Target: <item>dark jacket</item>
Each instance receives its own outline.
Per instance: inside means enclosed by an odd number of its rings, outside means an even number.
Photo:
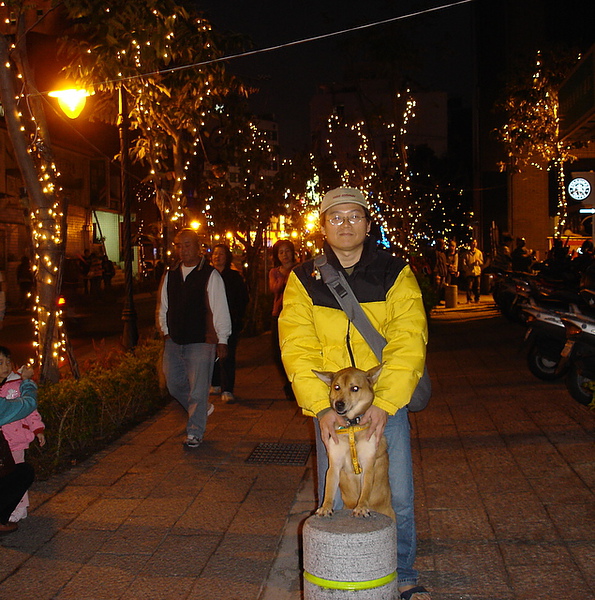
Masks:
[[[236,270],[226,267],[220,274],[224,282],[232,325],[232,334],[236,335],[240,333],[243,327],[243,319],[249,299],[247,287],[241,274]]]
[[[211,265],[203,263],[201,268],[196,268],[189,273],[184,281],[180,264],[170,272],[167,281],[168,306],[167,315],[167,324],[170,337],[175,343],[180,345],[196,343],[205,343],[208,329],[208,310],[207,287],[209,278],[213,270]]]

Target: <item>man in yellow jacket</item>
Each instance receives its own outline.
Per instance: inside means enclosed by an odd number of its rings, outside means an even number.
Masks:
[[[398,588],[403,600],[429,600],[430,594],[417,583],[418,574],[414,567],[416,552],[413,481],[409,425],[407,406],[424,370],[427,336],[427,323],[420,290],[414,275],[405,261],[379,249],[369,234],[371,221],[367,200],[358,189],[338,188],[325,194],[320,209],[322,228],[326,238],[324,249],[328,262],[343,273],[372,324],[387,341],[382,357],[385,365],[375,386],[375,402],[361,417],[360,424],[370,423],[369,434],[385,435],[388,443],[392,502],[397,519]],[[350,365],[366,371],[378,364],[378,360],[364,338],[349,320],[322,279],[312,259],[297,267],[291,274],[284,293],[283,308],[279,321],[280,343],[284,365],[298,403],[305,414],[316,417],[318,469],[322,475],[327,469],[326,445],[339,442],[335,428],[349,424],[329,407],[328,387],[311,370],[337,371]],[[323,498],[324,480],[323,475],[319,479],[319,499]]]

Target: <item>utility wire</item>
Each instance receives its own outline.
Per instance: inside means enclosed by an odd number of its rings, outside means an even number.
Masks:
[[[220,57],[200,62],[150,72],[140,75],[135,75],[112,80],[105,80],[103,84],[134,80],[152,76],[167,74],[187,69],[207,66],[213,64],[234,60],[240,58],[261,54],[339,36],[354,32],[359,31],[402,20],[451,8],[466,4],[474,0],[459,0],[459,1],[410,13],[403,15],[349,28],[334,32],[323,34],[268,47]]]

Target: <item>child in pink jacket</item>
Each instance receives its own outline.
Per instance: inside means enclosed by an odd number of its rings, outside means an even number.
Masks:
[[[23,463],[25,451],[36,437],[41,447],[45,444],[45,426],[38,411],[36,409],[25,418],[3,425],[1,429],[8,443],[16,464]],[[21,397],[20,386],[23,380],[31,378],[34,371],[29,367],[22,367],[22,374],[13,371],[10,352],[8,348],[0,346],[0,396],[10,401]],[[10,522],[16,522],[26,517],[29,504],[28,493],[25,494],[11,515]]]

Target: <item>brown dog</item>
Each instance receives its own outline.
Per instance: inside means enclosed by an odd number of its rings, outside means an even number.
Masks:
[[[369,425],[359,426],[359,418],[372,405],[374,396],[373,388],[382,368],[381,364],[366,372],[350,366],[337,372],[321,372],[313,370],[316,375],[330,387],[330,405],[336,413],[350,421],[350,426],[337,429],[339,444],[330,439],[327,448],[329,466],[327,471],[323,503],[315,514],[322,516],[332,515],[335,495],[339,487],[346,508],[353,509],[353,516],[368,517],[371,510],[384,514],[395,520],[395,516],[391,503],[391,494],[388,473],[388,463],[387,444],[384,435],[379,441],[375,432],[367,441]]]

